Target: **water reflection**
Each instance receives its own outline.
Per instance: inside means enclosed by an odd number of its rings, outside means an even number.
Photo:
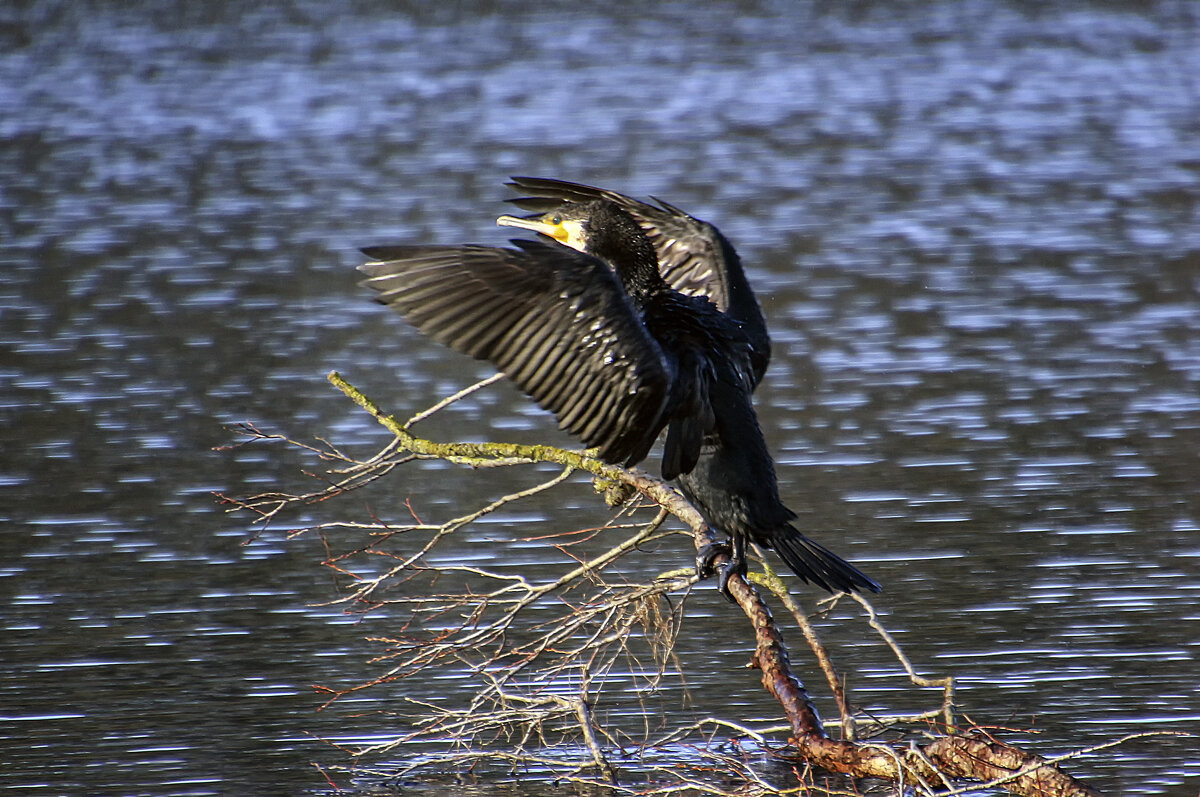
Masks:
[[[229,4],[33,4],[0,12],[0,386],[0,515],[6,525],[0,731],[6,792],[213,794],[325,791],[309,762],[344,760],[311,738],[371,739],[387,733],[395,693],[365,694],[323,713],[310,685],[364,681],[375,620],[341,616],[317,540],[250,535],[218,513],[210,494],[302,482],[299,459],[273,448],[210,452],[232,438],[221,426],[243,420],[368,451],[382,435],[323,383],[333,367],[400,412],[422,407],[485,374],[378,314],[354,286],[355,245],[375,241],[503,241],[491,224],[507,173],[549,174],[663,196],[719,223],[746,255],[775,334],[776,356],[760,397],[787,498],[810,527],[888,586],[878,605],[913,660],[958,677],[971,716],[1042,731],[1025,742],[1051,753],[1145,727],[1195,728],[1200,501],[1194,488],[1200,437],[1200,160],[1195,157],[1199,24],[1190,4],[1124,4],[1049,10],[981,0],[916,8],[755,3],[568,11],[508,3],[441,4],[409,14],[374,4],[241,9]],[[700,714],[739,705],[747,717],[777,713],[743,671],[740,649],[715,657],[708,633],[743,638],[721,602],[702,592],[689,609],[696,633],[681,644]],[[1195,746],[1142,743],[1079,762],[1072,770],[1119,794],[1193,794],[1200,771]],[[840,611],[823,628],[854,673],[861,702],[885,712],[924,707],[892,660]],[[549,424],[514,391],[499,386],[457,407],[429,434],[542,440]],[[536,575],[545,551],[510,534],[510,525],[559,527],[595,501],[578,484],[575,491],[479,528],[469,542],[503,546],[515,567]],[[413,494],[434,514],[479,492],[469,473],[430,466],[372,499],[383,513]]]

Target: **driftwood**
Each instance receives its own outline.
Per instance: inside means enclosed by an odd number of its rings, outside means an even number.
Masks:
[[[641,794],[684,789],[715,794],[771,793],[780,789],[743,761],[714,752],[705,762],[710,766],[727,766],[722,785],[671,769],[673,780],[658,788],[619,786],[617,768],[605,748],[615,741],[593,715],[595,673],[605,668],[605,646],[624,645],[631,628],[646,628],[654,657],[665,665],[672,655],[674,618],[659,616],[656,600],[695,581],[690,568],[663,574],[652,584],[594,595],[574,606],[532,641],[518,644],[508,640],[522,611],[550,593],[593,577],[618,557],[658,535],[668,513],[691,528],[697,549],[716,539],[700,517],[672,487],[641,472],[607,465],[579,451],[500,443],[436,443],[413,435],[411,425],[494,379],[472,387],[403,423],[388,415],[335,373],[329,379],[396,436],[388,448],[359,463],[328,445],[302,446],[326,459],[349,463],[336,479],[316,492],[300,495],[273,493],[238,499],[221,496],[235,510],[250,510],[264,523],[277,518],[285,508],[326,500],[375,480],[413,458],[435,458],[480,468],[539,462],[563,465],[563,473],[529,490],[502,499],[446,524],[372,525],[370,551],[397,533],[419,529],[434,533],[427,545],[391,556],[396,565],[369,577],[357,577],[344,601],[369,609],[393,603],[414,604],[423,617],[467,611],[466,620],[436,637],[415,641],[407,626],[387,641],[393,666],[380,679],[345,690],[329,690],[330,699],[379,683],[418,675],[436,663],[450,659],[466,662],[485,683],[466,710],[447,710],[431,706],[415,731],[400,736],[395,742],[355,751],[359,754],[386,752],[406,742],[448,737],[463,740],[455,749],[426,760],[469,767],[483,757],[518,767],[562,765],[562,760],[537,752],[550,727],[575,727],[586,754],[561,780],[608,784],[611,788]],[[943,687],[943,705],[916,720],[939,719],[941,730],[920,742],[861,740],[844,691],[812,627],[779,580],[767,567],[764,575],[730,579],[731,592],[755,631],[756,646],[751,664],[761,671],[762,686],[779,702],[790,732],[789,747],[774,758],[856,778],[882,779],[920,794],[950,795],[987,785],[1020,795],[1062,797],[1100,794],[1063,772],[1056,762],[1091,751],[1077,751],[1049,761],[1000,741],[983,731],[955,728],[952,679],[928,681],[918,675],[878,621],[869,603],[856,596],[870,620],[917,685]],[[660,508],[656,517],[623,543],[549,584],[533,586],[521,578],[465,567],[440,568],[441,576],[456,572],[501,582],[495,591],[401,600],[381,597],[388,584],[424,571],[423,558],[443,536],[504,504],[557,486],[574,470],[589,472],[614,506],[638,493]],[[775,595],[797,622],[814,651],[841,709],[841,740],[829,737],[803,684],[794,676],[780,631],[757,586]],[[518,689],[519,677],[539,661],[556,657],[561,662],[548,667],[551,676],[571,672],[579,684],[578,695]],[[705,723],[708,734],[722,728],[735,736],[766,741],[764,732],[714,717]],[[250,439],[286,439],[245,427]],[[491,651],[484,667],[470,657],[483,649]],[[327,564],[339,569],[346,555],[333,556]],[[356,524],[336,523],[320,528],[324,532]],[[470,740],[494,740],[484,750]],[[675,742],[682,736],[671,733],[659,743]],[[580,633],[587,639],[571,647]]]

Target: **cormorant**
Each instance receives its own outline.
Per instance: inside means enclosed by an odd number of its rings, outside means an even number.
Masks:
[[[679,476],[676,483],[711,526],[729,533],[732,542],[731,565],[720,574],[720,590],[727,594],[726,581],[733,572],[745,573],[744,549],[747,539],[777,550],[796,574],[832,591],[862,588],[879,591],[878,584],[789,525],[796,515],[780,501],[773,463],[751,409],[750,418],[736,412],[717,413],[717,429],[706,436],[695,468]],[[759,384],[769,362],[770,344],[764,317],[735,250],[715,226],[656,198],[657,207],[612,191],[549,179],[515,177],[509,185],[530,194],[510,201],[527,210],[548,211],[561,202],[611,201],[633,217],[656,250],[661,274],[676,290],[708,298],[724,313],[738,322],[751,346],[752,390]],[[703,573],[711,570],[711,560],[719,548],[709,548],[698,556],[698,569]]]
[[[760,309],[732,247],[716,229],[663,202],[657,208],[613,192],[551,180],[515,178],[512,184],[534,195],[513,200],[518,206],[545,212],[532,218],[501,217],[497,223],[536,231],[563,245],[514,239],[515,249],[475,246],[443,247],[375,247],[362,250],[374,260],[361,267],[382,303],[395,308],[423,332],[456,349],[494,363],[539,404],[555,413],[561,426],[597,448],[603,460],[631,465],[643,459],[659,433],[667,428],[661,473],[675,480],[706,521],[732,538],[731,564],[720,573],[719,587],[726,596],[729,575],[746,573],[745,547],[747,540],[775,549],[798,576],[832,591],[880,588],[873,580],[789,525],[795,515],[780,502],[773,465],[750,399],[769,361],[769,341]],[[698,556],[698,571],[710,575],[714,548]]]

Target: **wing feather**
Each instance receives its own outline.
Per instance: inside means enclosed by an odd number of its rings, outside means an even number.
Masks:
[[[656,199],[657,207],[611,190],[544,178],[513,177],[509,185],[530,195],[508,200],[521,208],[536,212],[552,210],[564,201],[585,202],[602,198],[614,202],[636,220],[655,248],[663,276],[675,289],[688,294],[705,296],[724,312],[728,306],[729,296],[727,250],[720,232],[713,225],[695,218],[675,207]]]
[[[541,406],[555,414],[561,426],[599,450],[604,460],[629,464],[642,459],[665,424],[674,373],[673,365],[647,330],[616,277],[600,260],[561,246],[534,241],[514,241],[516,248],[472,246],[375,247],[363,250],[373,260],[359,268],[368,276],[363,284],[377,291],[377,300],[400,313],[423,333],[463,353],[493,363]]]

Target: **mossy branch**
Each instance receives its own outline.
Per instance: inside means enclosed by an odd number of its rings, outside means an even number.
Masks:
[[[603,572],[626,553],[664,535],[660,528],[668,513],[690,527],[697,550],[718,538],[675,489],[642,471],[608,465],[584,451],[508,443],[435,442],[411,433],[413,424],[496,378],[482,382],[401,423],[334,371],[328,380],[395,436],[393,442],[366,461],[353,460],[328,444],[322,449],[244,427],[243,433],[256,440],[281,440],[347,465],[325,489],[305,495],[271,493],[244,499],[223,499],[236,510],[252,510],[265,523],[287,506],[313,504],[363,486],[411,459],[433,458],[478,468],[552,462],[564,468],[557,476],[441,524],[412,523],[407,525],[331,523],[309,528],[366,530],[371,536],[366,546],[330,557],[326,563],[355,583],[344,601],[368,610],[389,604],[411,608],[412,617],[387,639],[389,670],[371,682],[340,691],[329,689],[330,699],[390,680],[429,675],[433,667],[462,666],[482,683],[464,709],[411,700],[426,712],[399,739],[359,750],[359,754],[384,752],[404,743],[453,738],[463,747],[426,759],[414,769],[434,761],[472,763],[481,759],[547,766],[553,760],[530,748],[547,749],[546,732],[573,720],[588,753],[564,780],[594,783],[581,773],[593,767],[607,784],[616,785],[617,773],[604,748],[622,745],[592,708],[605,695],[601,685],[620,654],[637,670],[641,664],[631,646],[635,628],[649,646],[658,675],[649,674],[648,691],[654,691],[668,661],[678,665],[672,645],[683,620],[682,603],[668,600],[670,593],[689,587],[697,579],[690,568],[661,573],[649,584],[616,583]],[[878,777],[916,788],[916,794],[956,793],[953,781],[967,779],[1037,797],[1096,797],[1097,793],[1066,775],[1054,763],[1002,743],[981,732],[946,732],[922,745],[857,741],[852,706],[812,625],[781,581],[768,566],[748,582],[736,576],[729,580],[730,591],[754,629],[756,642],[752,663],[788,718],[793,754],[809,765],[858,777]],[[575,558],[574,566],[558,577],[535,586],[519,572],[458,563],[434,565],[424,561],[441,539],[500,507],[550,489],[564,481],[573,469],[589,473],[611,504],[618,504],[634,490],[661,508],[652,521],[636,524],[630,536],[601,554]],[[840,705],[844,739],[828,737],[806,690],[792,670],[781,631],[754,583],[775,594],[803,631]],[[941,715],[952,731],[952,681],[921,679],[880,622],[869,602],[860,599],[870,621],[916,684],[944,687],[943,707],[920,717]],[[769,793],[773,787],[746,761],[712,750],[694,772],[721,765],[742,778],[749,793]],[[763,744],[767,732],[709,717],[655,741],[648,736],[634,744],[643,749],[672,745],[688,733],[726,726]],[[436,593],[397,594],[396,587],[424,574],[434,582],[473,579],[460,593],[444,586]],[[411,531],[434,532],[431,540],[399,554],[382,546],[394,537]],[[364,554],[397,561],[393,567],[358,575],[342,564]],[[727,793],[700,774],[684,776],[677,786],[714,795]],[[555,679],[576,679],[579,693],[570,697],[541,691]],[[536,623],[516,623],[535,602],[539,607]]]
[[[608,483],[623,484],[635,489],[685,523],[699,535],[697,549],[718,538],[708,529],[702,517],[671,487],[641,471],[607,464],[585,452],[562,449],[553,446],[490,442],[435,442],[412,435],[408,425],[380,409],[376,403],[334,371],[327,376],[328,380],[393,434],[399,447],[423,457],[432,457],[459,464],[475,467],[542,462],[559,464],[588,472]]]
[[[951,734],[923,747],[900,751],[874,744],[856,745],[853,721],[847,698],[813,626],[769,566],[763,575],[754,578],[777,595],[800,625],[830,683],[843,715],[845,741],[830,740],[802,683],[792,672],[781,632],[758,592],[740,577],[729,580],[732,595],[754,627],[757,645],[753,663],[762,672],[763,685],[780,703],[791,723],[793,740],[809,762],[828,769],[858,776],[882,777],[904,783],[906,778],[937,784],[952,776],[989,780],[1008,775],[1002,783],[1018,794],[1094,797],[1096,793],[1035,756],[980,736]],[[373,402],[334,371],[328,379],[397,437],[397,445],[415,454],[478,467],[497,463],[550,462],[586,471],[606,481],[629,485],[677,516],[695,531],[697,549],[715,538],[702,519],[673,489],[642,472],[608,465],[584,452],[568,451],[550,446],[501,443],[434,443],[411,434],[408,425],[385,413]],[[584,729],[592,751],[597,750],[590,726]],[[950,719],[949,691],[944,713]],[[906,659],[902,659],[907,671],[916,676]],[[877,622],[872,608],[871,620]]]

